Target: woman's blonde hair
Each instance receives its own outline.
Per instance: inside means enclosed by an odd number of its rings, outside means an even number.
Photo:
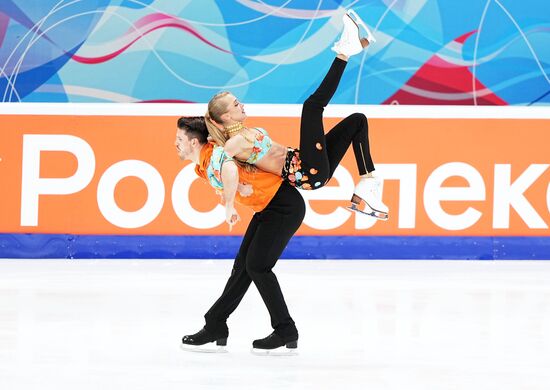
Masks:
[[[209,102],[207,111],[205,115],[205,122],[209,135],[217,145],[224,147],[229,137],[225,131],[218,126],[223,126],[221,116],[228,111],[228,104],[222,100],[225,97],[231,93],[228,91],[222,91],[213,96]],[[256,167],[243,161],[239,160],[235,157],[234,159],[235,163],[243,168],[248,172],[256,172]]]
[[[230,94],[228,91],[222,91],[213,96],[209,102],[207,111],[205,115],[205,120],[209,135],[214,140],[216,144],[223,147],[229,138],[224,130],[220,129],[222,122],[221,116],[228,111],[228,105],[221,99]]]

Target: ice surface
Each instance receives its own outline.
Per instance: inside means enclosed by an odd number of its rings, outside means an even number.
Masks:
[[[221,293],[232,266],[231,261],[159,260],[0,260],[0,390],[147,389],[256,389],[301,389],[515,390],[550,390],[550,262],[512,261],[280,261],[275,269],[292,315],[300,332],[299,355],[294,357],[260,357],[250,353],[251,341],[271,333],[268,314],[254,285],[229,321],[228,354],[205,354],[186,352],[180,349],[181,337],[202,328],[204,313]]]

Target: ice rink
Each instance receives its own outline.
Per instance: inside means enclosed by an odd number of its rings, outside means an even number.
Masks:
[[[187,352],[180,349],[181,336],[199,331],[203,324],[203,315],[221,292],[231,269],[232,261],[94,260],[0,260],[0,390],[34,389],[134,389],[278,389],[513,390],[550,390],[550,261],[311,261],[281,260],[275,269],[291,312],[300,332],[299,355],[291,357],[268,357],[251,355],[251,341],[271,333],[268,314],[254,285],[229,321],[228,354],[206,354]]]

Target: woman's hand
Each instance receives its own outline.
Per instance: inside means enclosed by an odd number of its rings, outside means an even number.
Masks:
[[[231,231],[234,224],[235,225],[239,220],[240,222],[240,217],[238,213],[232,205],[226,205],[225,209],[226,213],[226,223],[228,223],[229,227],[229,231]]]

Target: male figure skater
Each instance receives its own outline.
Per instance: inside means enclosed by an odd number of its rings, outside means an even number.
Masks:
[[[209,181],[212,186],[223,193],[226,210],[226,220],[231,227],[240,218],[234,208],[234,201],[252,208],[255,213],[246,231],[236,257],[231,274],[221,295],[205,315],[205,326],[197,333],[183,337],[182,342],[185,349],[202,350],[214,341],[221,351],[226,344],[229,332],[226,322],[229,316],[237,307],[252,282],[255,284],[269,312],[274,331],[267,337],[253,341],[253,353],[262,354],[295,354],[297,348],[298,332],[294,322],[289,313],[278,281],[272,270],[287,244],[302,223],[305,213],[305,205],[302,197],[295,188],[282,181],[281,177],[253,168],[247,168],[235,162],[225,154],[222,148],[207,141],[208,132],[203,117],[182,117],[178,121],[175,145],[180,159],[194,161],[199,176]],[[248,185],[240,185],[239,181]]]

